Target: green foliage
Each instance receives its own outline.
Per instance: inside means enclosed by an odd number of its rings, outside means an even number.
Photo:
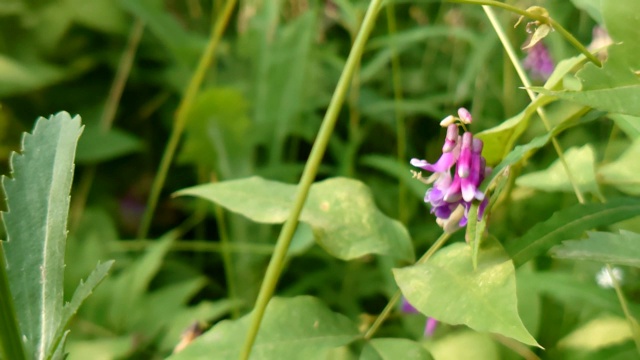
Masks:
[[[454,244],[440,251],[428,262],[401,269],[394,270],[395,277],[403,293],[412,304],[423,313],[450,324],[464,324],[475,330],[492,332],[513,338],[526,344],[539,346],[524,326],[518,315],[516,304],[516,287],[515,268],[500,245],[493,243],[481,249],[476,270],[471,265],[471,249],[464,244]]]
[[[294,298],[273,298],[266,310],[264,321],[255,344],[253,356],[259,359],[291,359],[295,358],[314,359],[326,359],[328,351],[333,348],[345,345],[356,339],[358,335],[357,328],[347,317],[333,312],[317,299],[307,296],[301,296]],[[199,338],[189,347],[176,355],[171,356],[169,360],[192,359],[209,359],[213,356],[223,358],[237,358],[249,324],[251,313],[238,320],[221,322]]]
[[[11,293],[2,293],[4,297],[11,296],[16,304],[16,313],[27,358],[63,358],[66,337],[65,328],[82,303],[105,276],[113,263],[109,262],[99,265],[84,282],[80,282],[69,303],[63,304],[64,256],[67,232],[66,228],[69,205],[69,195],[73,174],[73,163],[77,142],[82,130],[79,117],[71,118],[68,113],[62,112],[47,119],[41,118],[37,121],[32,134],[26,134],[23,138],[22,154],[11,156],[12,178],[3,177],[2,182],[7,198],[8,211],[2,214],[2,220],[7,233],[7,239],[2,245],[6,262],[6,270]]]
[[[409,236],[406,230],[398,221],[390,219],[376,209],[370,193],[362,183],[344,178],[334,178],[313,185],[308,199],[299,220],[310,225],[317,242],[332,255],[345,260],[355,259],[368,254],[386,255],[398,260],[407,262],[413,260],[414,256]],[[280,223],[285,221],[288,216],[296,190],[295,186],[252,177],[251,178],[198,186],[179,191],[177,195],[188,195],[197,196],[219,204],[232,211],[243,215],[256,222],[269,223]]]
[[[42,355],[46,359],[159,359],[238,358],[240,352],[252,359],[514,359],[519,358],[624,359],[637,357],[639,303],[638,254],[640,103],[638,2],[585,0],[547,1],[526,9],[522,3],[472,0],[439,1],[289,0],[265,1],[40,1],[14,0],[0,4],[0,167],[7,176],[0,207],[4,211],[0,258],[0,360],[18,360]],[[447,240],[423,198],[431,185],[411,177],[409,158],[438,159],[444,133],[437,122],[460,107],[470,109],[474,122],[465,126],[484,142],[483,155],[493,170],[481,186],[488,201],[482,218],[476,220],[477,202],[468,209],[469,226]],[[538,98],[528,98],[518,61],[533,55],[532,44],[545,45],[555,66],[549,79],[533,79]],[[286,231],[304,169],[315,173],[295,231]],[[133,239],[155,180],[159,202],[146,239]],[[61,108],[83,115],[84,129],[65,112],[36,122],[34,134],[25,136],[23,155],[9,155],[21,147],[19,134],[33,127],[32,119]],[[595,275],[610,264],[623,274],[616,289],[600,287]],[[508,40],[499,39],[479,4],[492,4]],[[260,304],[268,305],[261,327],[255,328],[256,298],[271,287],[277,297],[263,296]],[[408,315],[396,309],[401,294],[423,314]],[[182,333],[196,326],[207,331],[179,353],[171,354],[192,340]],[[424,335],[424,314],[440,322],[434,335]],[[308,159],[312,146],[327,142],[317,164]],[[596,38],[598,25],[607,30],[614,44]],[[322,119],[337,120],[328,131],[318,132]],[[247,332],[258,333],[254,349],[247,349]],[[113,274],[91,293],[113,264],[107,259],[116,259]],[[525,9],[535,18],[522,17],[522,26],[512,27]],[[512,63],[503,48],[513,48],[516,64]]]
[[[640,251],[638,247],[640,243],[640,235],[632,232],[624,231],[618,234],[603,232],[589,232],[586,240],[570,240],[566,241],[552,249],[554,257],[570,259],[598,261],[605,263],[625,265],[639,267],[640,265]]]

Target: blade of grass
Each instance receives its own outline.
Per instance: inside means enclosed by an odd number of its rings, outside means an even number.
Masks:
[[[146,239],[150,227],[152,218],[159,199],[160,193],[166,179],[168,171],[187,121],[187,117],[191,109],[207,71],[210,67],[215,58],[216,50],[223,33],[229,22],[232,12],[238,0],[227,0],[221,12],[215,22],[206,48],[192,77],[176,113],[174,125],[160,163],[157,174],[154,178],[151,188],[148,200],[139,229],[137,239]]]
[[[288,248],[298,223],[299,217],[307,197],[310,188],[314,180],[336,123],[340,110],[349,89],[349,84],[357,67],[365,47],[366,41],[374,27],[376,16],[383,0],[372,0],[369,5],[360,29],[349,54],[341,75],[326,112],[317,137],[305,166],[297,191],[292,210],[279,235],[274,253],[269,263],[252,315],[248,333],[240,355],[240,359],[248,359],[250,355],[267,306],[272,296],[282,269]]]

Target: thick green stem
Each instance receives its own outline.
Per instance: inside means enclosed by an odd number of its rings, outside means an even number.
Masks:
[[[595,56],[570,33],[560,24],[550,17],[539,15],[541,14],[532,13],[502,2],[489,0],[444,0],[447,2],[472,4],[498,7],[521,15],[549,25],[555,30],[557,31],[579,51],[585,55],[590,61],[599,67],[603,66],[602,65],[601,61]]]
[[[154,179],[148,200],[138,233],[138,239],[145,239],[147,236],[159,197],[182,134],[187,122],[189,112],[190,112],[205,76],[214,59],[217,47],[223,33],[226,28],[236,4],[238,0],[227,0],[223,9],[213,26],[209,41],[205,50],[192,77],[180,104],[176,112],[174,125],[167,145],[159,166],[158,172]]]
[[[317,137],[310,154],[299,183],[293,207],[289,216],[283,227],[276,243],[276,248],[267,268],[252,315],[246,339],[241,351],[240,359],[248,359],[259,330],[266,308],[272,296],[282,269],[287,251],[297,225],[299,217],[311,186],[314,180],[337,120],[340,110],[349,89],[349,84],[354,74],[365,47],[366,41],[374,26],[376,17],[382,0],[372,0],[369,5],[366,14],[348,57],[344,68],[330,102]]]
[[[399,289],[392,297],[387,304],[381,313],[376,319],[369,329],[366,332],[363,337],[367,340],[371,339],[371,338],[387,318],[391,312],[395,307],[398,301],[401,297],[401,293]],[[420,264],[424,263],[439,249],[443,246],[450,237],[451,234],[447,233],[443,233],[429,249],[415,264]]]
[[[484,5],[482,6],[499,38],[525,88],[526,91],[532,102],[537,99],[537,95],[532,91],[530,89],[532,85],[521,64],[508,38],[491,7]],[[584,203],[584,197],[580,190],[564,156],[563,151],[556,138],[552,136],[551,141],[572,186],[575,194],[580,203]],[[545,111],[542,106],[535,108],[542,121],[547,131],[551,131],[551,126]]]

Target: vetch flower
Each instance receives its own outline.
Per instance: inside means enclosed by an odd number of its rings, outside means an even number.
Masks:
[[[411,159],[411,165],[433,173],[425,182],[434,185],[426,191],[424,202],[431,204],[431,211],[436,217],[436,222],[447,232],[452,232],[466,225],[472,201],[480,201],[478,218],[482,217],[487,201],[483,192],[479,188],[486,176],[490,173],[491,169],[486,167],[486,161],[482,155],[483,144],[481,140],[473,137],[473,134],[465,129],[464,133],[460,137],[457,122],[468,124],[472,122],[471,114],[464,108],[459,108],[458,113],[459,117],[448,116],[440,123],[447,126],[447,131],[444,144],[442,148],[442,154],[436,163],[432,164],[425,160]],[[456,165],[452,175],[451,170]]]
[[[427,317],[424,332],[424,337],[429,337],[433,335],[439,321],[431,317]],[[420,312],[414,307],[403,297],[401,305],[401,311],[406,314],[417,314]]]
[[[527,50],[527,55],[523,62],[523,67],[530,72],[530,74],[535,80],[546,81],[552,73],[555,67],[554,63],[547,48],[541,40]]]

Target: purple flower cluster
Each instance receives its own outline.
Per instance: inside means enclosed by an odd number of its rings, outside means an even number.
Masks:
[[[523,62],[523,67],[530,72],[531,76],[537,80],[546,81],[552,73],[555,66],[553,61],[547,48],[542,41],[540,41],[527,50],[527,55]]]
[[[479,207],[478,219],[482,216],[487,203],[484,193],[479,190],[479,186],[492,169],[486,166],[486,161],[482,154],[483,142],[479,139],[473,137],[472,133],[465,130],[462,136],[459,135],[457,120],[464,124],[468,124],[472,121],[470,113],[465,108],[460,108],[458,112],[459,118],[451,116],[444,119],[440,124],[447,127],[447,131],[441,157],[436,163],[430,164],[426,160],[412,159],[410,164],[433,173],[425,182],[434,184],[427,190],[424,200],[431,205],[431,213],[435,214],[437,223],[447,232],[452,232],[467,225],[468,213],[474,199],[482,202]],[[452,177],[451,170],[454,164],[456,167]]]

